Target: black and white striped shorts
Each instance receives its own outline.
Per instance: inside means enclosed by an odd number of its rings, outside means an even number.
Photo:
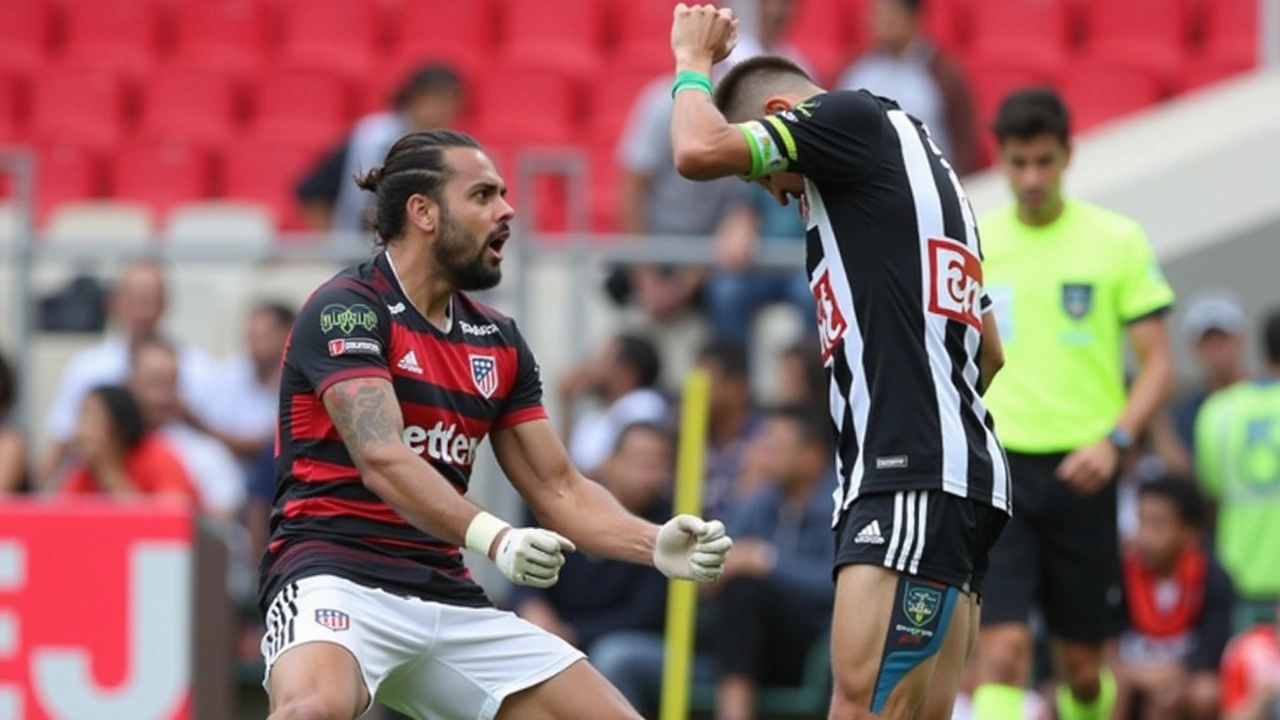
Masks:
[[[847,564],[871,564],[884,566],[900,573],[953,586],[966,592],[981,593],[982,581],[988,567],[988,554],[1008,519],[1006,513],[987,504],[935,490],[919,490],[868,494],[857,497],[841,516],[836,528],[836,570]]]

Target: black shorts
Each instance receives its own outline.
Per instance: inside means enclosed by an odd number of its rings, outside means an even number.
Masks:
[[[1080,496],[1054,475],[1064,454],[1031,455],[1008,452],[1013,485],[1014,516],[991,552],[987,599],[982,612],[982,624],[1027,623],[1033,605],[1038,603],[1050,633],[1065,640],[1093,643],[1113,637],[1123,628],[1124,611],[1117,524],[1117,489],[1114,481],[1093,496]]]
[[[861,495],[843,513],[837,525],[835,570],[847,564],[872,564],[891,568],[904,574],[949,585],[965,591],[980,594],[987,568],[987,555],[1009,517],[1001,510],[986,504],[940,491],[921,490]]]

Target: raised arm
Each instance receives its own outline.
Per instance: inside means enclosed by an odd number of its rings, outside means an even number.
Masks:
[[[675,9],[672,31],[672,47],[675,58],[678,83],[683,73],[695,73],[708,80],[704,88],[685,89],[675,93],[671,124],[671,142],[675,167],[682,176],[692,180],[710,180],[722,177],[745,175],[752,169],[752,154],[746,138],[737,127],[729,123],[712,102],[709,79],[713,64],[727,56],[732,49],[736,34],[736,22],[728,10],[719,10],[709,5],[686,6],[680,3]]]

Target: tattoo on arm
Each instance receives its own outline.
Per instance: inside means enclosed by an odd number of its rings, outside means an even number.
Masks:
[[[387,380],[379,378],[360,378],[337,383],[325,392],[323,400],[329,414],[353,459],[359,462],[364,451],[372,445],[401,442],[403,430],[403,418],[391,384]]]

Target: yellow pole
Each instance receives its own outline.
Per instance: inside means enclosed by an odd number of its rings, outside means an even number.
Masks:
[[[660,720],[685,720],[688,716],[697,598],[696,584],[688,581],[671,580],[668,587],[662,692],[660,707]],[[696,369],[689,373],[685,383],[680,420],[675,488],[674,512],[701,515],[710,382],[709,376],[704,370]]]

